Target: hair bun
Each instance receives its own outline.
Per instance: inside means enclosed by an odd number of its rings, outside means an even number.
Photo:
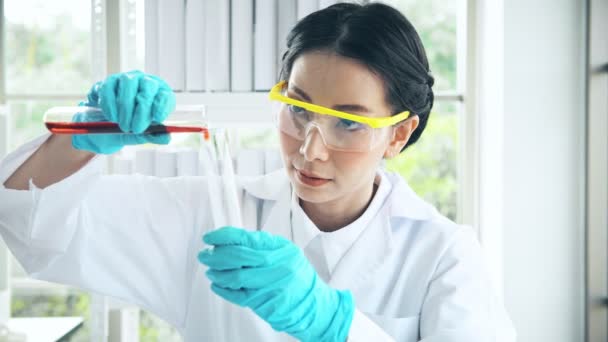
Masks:
[[[427,75],[428,76],[426,84],[430,87],[432,87],[434,85],[435,79],[431,71],[429,71],[428,70]]]

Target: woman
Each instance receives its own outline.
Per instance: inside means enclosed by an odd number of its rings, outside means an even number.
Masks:
[[[383,4],[338,4],[310,15],[299,22],[289,34],[279,82],[269,94],[276,106],[284,170],[258,178],[238,180],[242,205],[257,208],[242,218],[244,227],[215,228],[209,214],[208,180],[202,177],[163,179],[140,176],[101,176],[97,154],[114,153],[126,145],[146,142],[167,143],[169,136],[134,135],[81,136],[43,136],[21,147],[3,161],[0,171],[5,188],[1,190],[0,226],[4,239],[31,276],[75,286],[130,301],[172,323],[188,341],[279,341],[297,339],[307,341],[378,341],[392,338],[399,341],[514,341],[512,328],[503,308],[496,303],[473,230],[451,222],[418,197],[399,176],[379,169],[382,158],[393,158],[421,137],[433,104],[432,78],[421,40],[412,25],[397,11]],[[111,121],[118,122],[123,131],[142,132],[152,122],[161,122],[174,107],[173,91],[161,79],[138,71],[110,76],[92,88],[86,105],[101,107]],[[212,249],[202,249],[201,237]]]

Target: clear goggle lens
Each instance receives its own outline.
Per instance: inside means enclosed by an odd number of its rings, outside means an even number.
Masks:
[[[379,145],[386,136],[386,132],[391,128],[379,128],[375,129],[365,124],[329,115],[315,113],[304,108],[278,101],[273,101],[274,110],[278,127],[282,132],[298,140],[304,141],[309,133],[315,128],[319,131],[326,146],[333,150],[352,152],[366,152]]]

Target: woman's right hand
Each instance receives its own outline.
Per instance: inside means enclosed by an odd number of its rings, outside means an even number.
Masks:
[[[128,72],[110,75],[106,80],[95,83],[87,96],[87,101],[80,105],[100,108],[108,121],[117,123],[122,131],[130,134],[85,134],[72,136],[72,144],[74,148],[104,154],[116,153],[126,145],[133,145],[147,143],[168,144],[170,140],[170,134],[142,134],[151,123],[162,123],[175,107],[175,96],[172,90],[165,81],[156,76],[137,71]],[[84,116],[75,115],[74,121],[82,121]]]

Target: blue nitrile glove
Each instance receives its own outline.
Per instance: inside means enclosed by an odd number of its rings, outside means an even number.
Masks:
[[[299,248],[285,238],[260,231],[254,232],[232,227],[225,227],[203,235],[203,241],[215,248],[201,251],[198,256],[199,261],[209,267],[206,274],[212,283],[211,287],[214,292],[225,299],[240,306],[251,308],[256,314],[266,321],[277,331],[285,332],[302,341],[346,341],[354,313],[354,302],[350,292],[333,289],[323,282]]]
[[[72,145],[77,149],[86,150],[97,153],[108,154],[115,153],[125,146],[145,143],[168,144],[170,140],[170,134],[140,134],[152,123],[161,123],[175,107],[175,95],[166,82],[156,76],[137,71],[132,71],[124,73],[114,74],[101,81],[94,84],[87,96],[87,101],[79,105],[101,108],[106,120],[118,123],[122,131],[136,134],[85,134],[72,136]],[[73,121],[80,122],[84,120],[83,115],[74,115]]]

